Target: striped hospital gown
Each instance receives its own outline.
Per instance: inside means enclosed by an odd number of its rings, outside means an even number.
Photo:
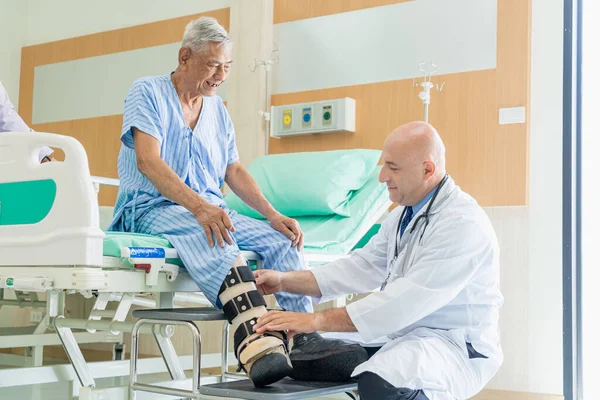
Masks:
[[[221,191],[227,166],[238,161],[234,128],[222,100],[217,96],[203,98],[203,104],[197,125],[193,130],[186,125],[178,96],[169,75],[140,78],[132,84],[125,102],[121,139],[122,143],[118,159],[118,168],[120,184],[113,220],[109,230],[143,233],[165,237],[172,243],[191,276],[212,303],[219,306],[218,291],[226,275],[239,253],[239,247],[256,252],[262,256],[264,268],[285,271],[304,269],[303,257],[285,236],[271,228],[267,223],[240,215],[231,210],[227,210]],[[226,210],[234,224],[233,245],[210,247],[203,229],[192,213],[162,196],[149,180],[138,171],[133,143],[133,127],[155,138],[160,144],[161,157],[189,187],[209,202]],[[307,297],[284,293],[276,295],[281,308],[292,311],[312,311],[311,301]]]

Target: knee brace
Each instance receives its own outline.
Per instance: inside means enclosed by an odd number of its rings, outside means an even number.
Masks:
[[[251,269],[247,266],[235,266],[230,269],[219,291],[219,298],[223,306],[223,311],[226,317],[233,327],[234,335],[234,350],[238,363],[238,371],[243,369],[256,386],[264,386],[281,379],[289,374],[292,369],[288,354],[288,347],[285,332],[266,332],[259,335],[254,332],[253,328],[259,317],[267,313],[266,303],[262,294],[256,289],[254,276]]]

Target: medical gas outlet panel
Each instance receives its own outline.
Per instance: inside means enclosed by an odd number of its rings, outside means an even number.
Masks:
[[[351,97],[331,100],[271,107],[271,136],[277,138],[282,138],[290,136],[322,134],[340,132],[355,132],[356,119],[355,115],[356,103]]]

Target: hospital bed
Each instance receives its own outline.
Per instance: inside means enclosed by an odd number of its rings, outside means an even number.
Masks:
[[[46,316],[36,331],[37,337],[49,328],[54,330],[63,346],[81,386],[89,392],[95,387],[95,381],[79,347],[78,338],[83,335],[93,335],[103,331],[117,336],[131,332],[134,323],[125,320],[133,304],[149,308],[173,308],[177,302],[205,306],[210,305],[181,263],[175,250],[166,239],[147,235],[103,232],[100,225],[97,191],[101,184],[118,185],[118,181],[91,177],[87,157],[82,145],[74,138],[55,134],[37,133],[3,133],[0,137],[0,292],[10,289],[25,296],[46,293]],[[351,217],[328,215],[298,218],[305,235],[305,260],[311,267],[347,256],[386,213],[390,203],[385,186],[377,183],[377,174],[375,170],[367,183],[353,194],[350,203]],[[65,295],[80,294],[87,298],[96,297],[94,307],[87,318],[69,318],[64,315]],[[177,359],[170,337],[172,329],[152,330],[165,362]],[[65,161],[39,164],[35,158],[36,150],[45,145],[62,149],[65,154]],[[259,255],[243,250],[243,255],[257,268],[261,268]],[[221,368],[227,369],[227,357],[222,356]],[[107,307],[112,301],[117,304],[113,311]],[[3,371],[0,370],[0,386],[7,383],[1,379]],[[29,383],[36,383],[31,374]],[[72,332],[75,328],[86,332]]]

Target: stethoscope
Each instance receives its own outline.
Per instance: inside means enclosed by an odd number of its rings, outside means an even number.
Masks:
[[[416,218],[409,232],[411,234],[414,232],[418,225],[422,219],[426,220],[419,238],[419,243],[421,243],[424,234],[427,227],[429,223],[429,217],[432,206],[436,199],[439,192],[448,179],[448,174],[446,174],[436,189],[424,213],[423,213]],[[385,288],[391,274],[392,269],[398,257],[399,253],[399,235],[402,221],[406,213],[407,207],[405,207],[401,215],[397,225],[397,229],[395,237],[395,245],[394,256],[390,263],[388,267],[388,275],[381,289]]]

